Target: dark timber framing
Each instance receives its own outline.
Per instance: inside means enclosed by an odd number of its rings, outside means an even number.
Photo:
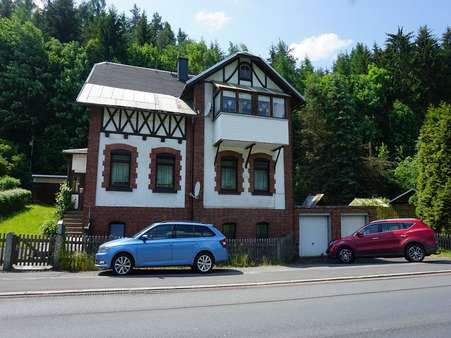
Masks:
[[[178,115],[157,111],[145,111],[133,109],[117,108],[106,107],[102,112],[102,123],[101,132],[104,132],[107,137],[111,134],[120,134],[127,138],[129,135],[136,136],[140,136],[144,141],[148,137],[153,137],[163,139],[176,139],[180,142],[186,139],[186,120],[185,116]],[[130,131],[126,131],[128,126]]]

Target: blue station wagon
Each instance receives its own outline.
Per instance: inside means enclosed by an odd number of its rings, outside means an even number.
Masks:
[[[149,226],[132,237],[114,240],[101,245],[96,255],[96,267],[100,269],[112,269],[116,275],[127,275],[135,268],[165,266],[191,266],[200,273],[206,273],[211,271],[214,264],[227,261],[228,257],[226,246],[225,236],[216,228],[212,225],[192,222],[160,222]]]

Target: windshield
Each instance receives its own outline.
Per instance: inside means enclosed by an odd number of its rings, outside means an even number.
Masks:
[[[135,238],[138,238],[148,231],[151,228],[156,224],[158,223],[154,223],[150,225],[141,230],[131,237]]]

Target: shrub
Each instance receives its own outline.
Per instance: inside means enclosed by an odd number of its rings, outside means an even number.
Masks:
[[[85,271],[89,271],[96,270],[95,263],[95,257],[91,256],[84,252],[69,252],[65,251],[61,256],[59,261],[61,270],[73,272]]]
[[[4,216],[12,212],[23,209],[27,203],[29,203],[31,199],[31,191],[19,188],[4,191],[0,191],[0,216]]]
[[[4,191],[12,189],[19,188],[21,184],[20,180],[16,178],[14,178],[6,175],[2,177],[0,177],[0,191]]]
[[[59,218],[63,217],[64,212],[73,208],[73,204],[71,200],[71,189],[68,183],[66,182],[62,184],[61,183],[59,190],[56,195],[56,205],[57,209],[56,213]]]
[[[57,231],[58,225],[56,220],[51,220],[43,223],[40,227],[40,231],[42,235],[49,236],[53,236],[57,234]]]

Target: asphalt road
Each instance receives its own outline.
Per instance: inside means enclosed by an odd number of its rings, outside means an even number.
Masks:
[[[262,287],[255,288],[151,294],[133,294],[0,299],[0,337],[158,337],[162,336],[179,337],[337,337],[450,337],[451,327],[451,275],[440,275],[381,280],[310,284],[294,286]]]

